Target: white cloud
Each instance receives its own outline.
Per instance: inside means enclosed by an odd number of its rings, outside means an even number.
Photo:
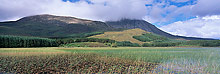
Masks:
[[[94,4],[88,4],[86,1],[82,0],[78,2],[73,3],[69,2],[64,2],[61,0],[16,0],[10,1],[12,0],[0,0],[0,17],[0,21],[6,20],[10,20],[23,17],[26,16],[40,14],[49,14],[74,16],[76,17],[89,19],[96,20],[118,20],[122,18],[138,19],[142,19],[146,14],[147,11],[145,6],[146,2],[145,0],[92,0],[90,1]]]
[[[160,3],[152,3],[152,6],[147,6],[147,10],[148,10],[146,14],[147,14],[143,19],[152,23],[155,23],[161,21],[159,22],[164,22],[165,20],[165,18],[161,15],[166,13],[166,8],[164,8],[162,7],[166,5],[165,1],[164,1]]]
[[[213,16],[208,16],[202,17],[202,19],[209,20],[220,20],[220,16],[218,15],[211,15]]]
[[[190,0],[172,0],[170,1],[177,2],[186,2]]]
[[[198,0],[196,5],[194,5],[194,6],[191,11],[192,11],[193,15],[203,16],[202,17],[204,16],[211,15],[220,15],[220,5],[219,7],[220,0]]]
[[[212,38],[216,38],[220,39],[220,16],[220,8],[219,6],[220,0],[198,0],[194,2],[193,1],[193,5],[188,5],[180,7],[178,7],[174,5],[169,5],[169,2],[165,4],[164,3],[164,2],[157,4],[159,3],[155,3],[153,6],[149,6],[150,10],[149,15],[146,15],[145,20],[149,21],[152,23],[158,23],[156,24],[162,26],[161,29],[175,35],[187,36],[191,37],[197,37]],[[178,19],[187,20],[185,21],[179,21],[163,26],[164,25],[163,22],[168,22]],[[178,2],[186,2],[190,0],[173,0],[171,1]],[[197,18],[191,19],[187,19],[190,17],[194,17],[197,16]],[[164,14],[166,16],[160,16]],[[180,17],[178,16],[181,15]]]
[[[197,16],[201,17],[215,15],[220,15],[220,5],[219,7],[220,0],[199,0],[195,1],[191,4],[180,7],[178,7],[174,5],[170,5],[170,2],[165,0],[164,1],[156,3],[152,3],[152,6],[148,6],[147,8],[149,11],[148,10],[148,15],[146,15],[145,20],[152,22],[152,23],[156,23],[167,22],[171,21],[175,19],[180,15],[185,16],[181,18],[185,19],[191,17]],[[170,1],[177,2],[187,2],[190,0],[172,0]]]
[[[212,15],[214,16],[198,17],[190,20],[184,21],[179,21],[165,26],[161,27],[161,29],[168,32],[169,33],[176,35],[187,36],[192,37],[196,37],[211,38],[215,38],[220,39],[220,15]]]
[[[160,28],[163,30],[175,35],[187,36],[192,37],[196,37],[211,38],[215,38],[220,39],[220,19],[220,8],[218,5],[219,2],[220,4],[220,0],[200,0],[196,1],[195,5],[190,5],[176,8],[173,12],[167,15],[167,17],[172,17],[169,19],[176,19],[175,15],[176,16],[180,14],[183,14],[186,18],[188,17],[197,16],[196,18],[187,20],[185,21],[179,21],[166,25]],[[183,16],[182,19],[184,19]],[[166,18],[165,16],[164,18]]]

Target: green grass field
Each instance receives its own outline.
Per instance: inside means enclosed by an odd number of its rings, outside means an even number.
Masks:
[[[213,74],[220,73],[220,48],[190,48],[168,47],[152,47],[148,48],[140,47],[128,47],[110,48],[106,47],[98,48],[90,48],[92,47],[84,48],[59,48],[53,47],[55,48],[0,48],[0,73],[58,73],[114,73],[148,73],[152,74],[163,73],[187,73],[208,74],[206,73]]]

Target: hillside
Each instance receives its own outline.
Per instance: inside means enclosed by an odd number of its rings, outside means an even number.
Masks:
[[[129,41],[133,43],[143,44],[144,42],[138,40],[133,38],[133,36],[138,36],[146,33],[150,33],[145,31],[141,29],[136,28],[138,29],[131,29],[122,31],[110,32],[106,32],[103,34],[92,36],[88,38],[98,38],[109,39],[119,41]]]
[[[171,38],[176,38],[174,36],[163,31],[159,29],[153,25],[143,20],[134,20],[124,19],[120,21],[110,21],[106,22],[107,24],[114,28],[123,28],[132,29],[139,28],[148,32],[150,32],[160,35],[165,36]]]
[[[21,19],[17,21],[3,22],[0,23],[0,35],[12,35],[29,36],[46,37],[63,37],[68,36],[73,34],[77,34],[84,33],[102,31],[111,30],[112,28],[104,23],[103,22],[95,21],[80,19],[72,17],[61,16],[45,15],[35,15],[37,16],[32,16],[21,18]]]

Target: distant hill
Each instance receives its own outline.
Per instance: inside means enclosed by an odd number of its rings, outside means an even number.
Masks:
[[[27,36],[46,37],[67,37],[85,34],[97,35],[93,33],[95,32],[99,32],[114,31],[122,30],[139,28],[146,31],[147,32],[149,32],[166,37],[174,39],[178,39],[195,40],[212,40],[214,39],[201,38],[187,37],[179,36],[175,36],[165,32],[159,29],[155,26],[143,20],[133,20],[125,19],[118,21],[110,21],[106,22],[96,21],[81,19],[73,17],[62,16],[58,16],[43,14],[45,15],[40,15],[30,16],[22,18],[21,19],[16,21],[0,22],[0,35],[12,35]]]

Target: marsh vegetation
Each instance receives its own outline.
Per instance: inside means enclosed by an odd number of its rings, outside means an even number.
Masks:
[[[130,47],[110,48],[106,47],[100,48],[91,48],[86,48],[1,48],[0,57],[1,61],[0,62],[0,72],[3,73],[209,73],[213,74],[214,73],[220,73],[220,64],[219,66],[220,60],[220,48],[185,48],[163,47],[157,48],[159,47],[152,48]],[[37,54],[27,55],[29,53],[39,53]],[[19,54],[21,53],[27,53],[25,55]],[[41,52],[48,52],[45,54]],[[50,52],[52,54],[46,54]],[[13,54],[8,53],[14,53]]]

